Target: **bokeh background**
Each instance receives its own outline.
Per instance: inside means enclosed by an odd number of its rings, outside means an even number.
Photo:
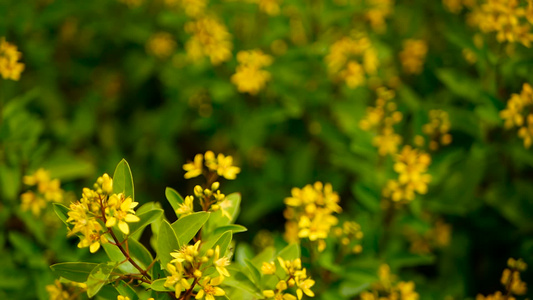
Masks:
[[[524,145],[531,101],[515,114],[524,114],[526,132],[519,137],[517,127],[505,128],[502,113],[513,93],[520,94],[524,83],[533,83],[533,55],[527,41],[531,40],[531,1],[315,0],[166,0],[22,1],[0,0],[0,36],[18,47],[25,68],[18,80],[0,80],[0,229],[0,299],[48,299],[45,287],[55,279],[47,267],[55,262],[90,259],[87,251],[77,249],[51,211],[36,216],[20,208],[20,195],[29,188],[22,183],[22,177],[44,167],[74,199],[102,173],[111,173],[122,157],[132,166],[137,202],[160,201],[165,208],[171,208],[164,200],[165,187],[170,186],[184,194],[191,194],[195,180],[184,181],[182,165],[207,150],[232,156],[242,170],[236,180],[224,182],[226,193],[240,191],[243,199],[239,221],[250,230],[236,237],[239,243],[255,245],[257,232],[267,230],[280,239],[285,227],[283,198],[290,196],[291,189],[317,181],[330,182],[341,197],[343,219],[358,221],[365,235],[358,260],[388,262],[401,279],[414,280],[421,299],[464,299],[501,290],[500,276],[509,256],[533,263],[533,152]],[[398,177],[393,168],[395,155],[403,145],[415,145],[432,156],[428,171],[432,178],[426,193],[401,206],[390,226],[384,228],[383,190],[388,180]],[[395,110],[403,117],[391,127],[400,140],[375,141],[384,132],[366,129],[360,122],[369,116],[368,107],[375,107],[381,86],[394,92]],[[447,112],[450,141],[429,148],[431,137],[423,131],[433,109]],[[335,300],[339,289],[347,300],[358,296],[347,287],[361,279],[354,270],[351,278],[317,296]],[[262,66],[244,72],[245,51],[259,50],[268,56]],[[435,227],[444,226],[444,243],[426,247],[437,235]],[[521,29],[515,29],[497,18],[515,17]],[[379,150],[382,143],[399,148],[383,154]],[[379,243],[385,233],[391,236],[386,248]],[[531,270],[522,275],[525,282],[533,282]]]

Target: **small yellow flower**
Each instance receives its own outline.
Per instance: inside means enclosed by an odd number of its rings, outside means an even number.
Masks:
[[[190,263],[194,262],[199,256],[199,249],[201,242],[200,240],[193,245],[189,245],[185,246],[178,251],[177,252],[173,252],[172,251],[171,256],[175,258],[170,262],[175,263],[173,262],[181,263],[186,261]]]
[[[273,262],[267,263],[269,262],[264,262],[262,263],[261,272],[266,275],[271,275],[275,273],[276,269],[275,263]]]
[[[203,155],[201,154],[196,154],[194,158],[194,161],[183,165],[183,169],[187,172],[184,176],[185,179],[188,179],[196,177],[202,174],[203,168]]]
[[[180,204],[178,209],[176,209],[176,214],[180,215],[180,218],[184,216],[189,215],[194,212],[193,205],[194,196],[186,196],[183,203]]]
[[[423,66],[428,49],[426,41],[420,40],[409,39],[403,42],[403,49],[399,54],[401,62],[404,72],[411,74],[418,74],[422,72]]]
[[[201,289],[196,296],[195,299],[202,299],[205,297],[206,300],[215,300],[215,296],[223,296],[225,295],[225,291],[221,288],[216,285],[218,285],[223,281],[224,277],[222,276],[217,277],[212,279],[208,276],[206,276],[199,284],[201,287]]]
[[[24,71],[25,65],[17,61],[22,57],[22,53],[18,51],[16,46],[5,41],[4,36],[0,40],[0,74],[3,79],[8,79],[18,81],[22,72]]]
[[[213,18],[204,16],[186,24],[185,29],[186,32],[192,35],[192,36],[186,44],[185,47],[189,58],[194,61],[197,61],[206,56],[209,57],[212,64],[217,65],[230,59],[232,55],[231,51],[233,46],[231,40],[231,36],[224,24]]]
[[[176,43],[174,39],[170,33],[164,32],[159,32],[151,36],[146,45],[146,51],[150,54],[158,58],[163,59],[169,57],[174,51],[176,47]]]
[[[230,265],[230,262],[228,256],[220,257],[220,246],[217,245],[214,252],[213,264],[221,277],[230,277],[230,274],[226,268],[226,266]]]
[[[108,206],[106,209],[107,220],[105,225],[109,228],[114,226],[118,223],[119,228],[125,235],[129,234],[129,227],[128,223],[137,222],[141,221],[139,217],[135,215],[135,211],[133,210],[138,204],[137,202],[133,202],[132,198],[130,197],[125,198],[123,194],[114,194],[110,196],[108,202]]]
[[[173,264],[168,262],[166,269],[170,274],[167,278],[164,284],[165,287],[171,287],[175,289],[175,294],[176,298],[180,298],[181,292],[185,289],[189,289],[190,285],[184,276],[184,269],[181,263],[177,263]]]

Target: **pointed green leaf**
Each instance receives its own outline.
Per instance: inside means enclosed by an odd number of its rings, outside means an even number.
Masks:
[[[94,268],[89,275],[87,281],[87,294],[89,298],[95,296],[106,283],[111,273],[114,269],[115,265],[113,264],[111,265],[107,263],[101,263]]]
[[[88,277],[91,272],[98,264],[94,263],[82,262],[67,262],[65,263],[61,263],[55,264],[50,267],[53,273],[57,276],[59,276],[69,280],[82,283],[86,282]]]
[[[229,224],[231,225],[222,226],[215,229],[212,233],[212,235],[216,235],[221,234],[227,231],[231,231],[233,234],[237,233],[246,232],[247,230],[247,228],[241,225],[235,224]]]
[[[282,258],[285,260],[292,260],[296,259],[300,257],[300,249],[299,245],[295,243],[291,243],[280,251],[277,256]]]
[[[180,207],[178,206],[184,202],[184,201],[183,197],[175,190],[173,188],[167,187],[165,191],[165,195],[173,210],[175,211]]]
[[[166,278],[161,278],[163,279],[159,279],[152,282],[151,287],[152,290],[162,292],[174,291],[173,289],[165,287],[164,284],[166,282]]]
[[[230,244],[232,238],[232,234],[230,230],[219,235],[214,236],[210,238],[203,244],[202,245],[200,251],[201,254],[205,254],[209,249],[215,249],[217,245],[220,246],[220,255],[221,257],[225,255]]]
[[[251,278],[253,282],[259,285],[260,283],[261,278],[261,274],[260,272],[250,260],[246,259],[244,260],[247,268],[251,276],[250,278]]]
[[[224,284],[250,293],[254,295],[255,297],[260,299],[264,298],[260,289],[243,273],[233,266],[229,266],[228,269],[229,273],[232,275],[224,280]]]
[[[170,253],[174,251],[179,250],[180,246],[179,241],[174,230],[170,224],[165,220],[161,221],[160,229],[158,235],[157,246],[157,250],[158,256],[161,262],[161,266],[166,269],[166,265],[173,259]]]
[[[181,247],[188,244],[202,227],[210,217],[210,214],[205,212],[198,212],[186,216],[181,218],[175,222],[171,225],[175,232]]]
[[[113,193],[123,193],[126,197],[130,196],[134,201],[134,188],[133,179],[130,167],[126,160],[122,159],[117,166],[114,173],[113,178]]]
[[[136,215],[140,218],[140,222],[129,223],[130,232],[130,236],[134,234],[138,231],[141,231],[147,226],[156,220],[163,215],[163,210],[161,209],[155,209]]]
[[[70,225],[65,221],[69,218],[68,217],[69,208],[61,204],[57,203],[53,203],[53,208],[56,214],[60,219],[60,220],[68,226]]]

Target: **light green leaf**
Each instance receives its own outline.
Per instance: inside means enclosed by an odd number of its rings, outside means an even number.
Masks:
[[[216,236],[214,236],[209,239],[203,244],[202,245],[200,252],[202,255],[210,249],[215,249],[217,245],[218,246],[220,247],[220,255],[221,257],[225,255],[230,244],[232,238],[232,234],[231,231],[228,231]]]
[[[221,234],[227,231],[231,231],[233,234],[237,233],[246,232],[247,230],[247,228],[241,225],[235,224],[229,224],[231,225],[222,226],[215,229],[212,233],[212,235],[216,235]]]
[[[134,188],[133,179],[130,167],[126,160],[122,159],[117,166],[114,173],[113,178],[113,193],[123,193],[126,197],[130,196],[134,201]]]
[[[164,284],[166,282],[166,278],[161,278],[163,279],[158,279],[152,282],[151,287],[152,290],[162,292],[174,291],[173,289],[165,287]]]
[[[260,272],[250,260],[246,259],[244,260],[246,265],[246,266],[250,273],[252,281],[258,285],[260,284],[261,277],[261,273]]]
[[[291,243],[280,251],[277,256],[282,258],[285,260],[294,260],[300,257],[300,249],[299,245],[295,243]]]
[[[115,269],[115,264],[101,263],[94,268],[89,275],[87,281],[87,294],[89,298],[95,296],[106,283],[111,273]]]
[[[231,276],[224,280],[224,285],[227,285],[248,292],[252,294],[256,297],[260,299],[264,298],[260,289],[243,273],[234,267],[230,266],[228,270]]]
[[[57,203],[53,203],[53,208],[56,214],[60,219],[60,220],[68,226],[70,225],[65,221],[69,218],[68,217],[69,208],[61,204]]]
[[[175,232],[171,225],[165,220],[161,221],[160,229],[158,235],[157,246],[157,250],[158,256],[161,262],[161,266],[166,269],[166,265],[173,259],[170,253],[179,249],[180,248],[180,244]]]
[[[67,262],[65,263],[60,263],[50,266],[51,269],[56,276],[59,276],[69,280],[82,283],[86,282],[91,272],[98,264],[94,263],[82,262]]]
[[[184,202],[184,201],[183,197],[175,190],[173,188],[167,187],[165,191],[165,195],[173,210],[175,211],[180,207],[178,206]]]
[[[140,222],[129,223],[130,232],[129,236],[134,234],[138,231],[143,229],[163,215],[163,210],[161,209],[155,209],[136,215],[140,218]]]
[[[206,212],[198,212],[186,216],[178,220],[171,225],[175,232],[181,247],[188,244],[202,227],[210,217],[210,214]]]
[[[206,225],[207,232],[211,232],[215,230],[219,227],[231,224],[235,222],[238,216],[240,209],[241,197],[240,193],[233,193],[228,195],[221,205],[229,215],[231,218],[223,214],[220,210],[213,213]]]

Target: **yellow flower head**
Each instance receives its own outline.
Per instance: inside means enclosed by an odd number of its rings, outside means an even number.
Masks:
[[[0,40],[0,74],[3,79],[8,79],[16,81],[20,80],[20,74],[24,71],[25,65],[22,63],[18,62],[22,56],[22,53],[18,51],[16,46],[5,41],[4,36]]]
[[[222,276],[217,277],[212,279],[208,276],[206,276],[203,280],[199,282],[201,289],[196,296],[195,299],[202,299],[205,297],[206,300],[215,300],[215,296],[225,296],[225,291],[221,288],[217,286],[223,281],[224,277]]]
[[[118,194],[114,194],[109,197],[105,211],[107,219],[105,224],[107,228],[115,226],[118,222],[119,229],[125,234],[129,234],[129,227],[128,223],[136,222],[140,221],[139,217],[135,215],[135,211],[133,210],[138,204],[137,202],[133,202],[133,198],[129,197],[126,198],[122,193]]]
[[[231,51],[233,46],[231,40],[231,35],[223,24],[213,18],[205,16],[194,21],[190,22],[185,25],[185,31],[192,35],[185,47],[190,60],[197,61],[204,57],[209,57],[213,65],[217,65],[230,59],[232,54]]]
[[[529,148],[533,143],[533,113],[528,112],[533,104],[533,89],[529,83],[525,83],[520,94],[512,94],[510,99],[508,100],[506,108],[500,112],[500,116],[505,122],[504,124],[505,128],[509,129],[515,126],[519,128],[518,136],[524,140],[524,147]]]
[[[325,57],[329,73],[334,77],[345,81],[349,88],[354,88],[363,85],[368,77],[376,74],[379,63],[376,50],[373,47],[368,37],[361,36],[355,39],[349,37],[345,37],[334,43],[330,48],[330,53]]]
[[[170,274],[170,276],[167,276],[166,280],[164,284],[165,287],[170,287],[174,288],[176,298],[180,298],[181,292],[185,289],[189,289],[190,285],[184,275],[184,271],[183,267],[181,263],[177,263],[173,264],[168,262],[166,269]]]
[[[423,67],[425,59],[428,49],[427,43],[423,40],[407,39],[403,44],[403,49],[399,54],[401,62],[404,72],[411,74],[418,74],[422,72]]]
[[[146,49],[148,53],[158,58],[163,59],[169,57],[174,51],[176,47],[176,43],[173,37],[170,33],[164,32],[159,32],[151,36],[146,45]]]

